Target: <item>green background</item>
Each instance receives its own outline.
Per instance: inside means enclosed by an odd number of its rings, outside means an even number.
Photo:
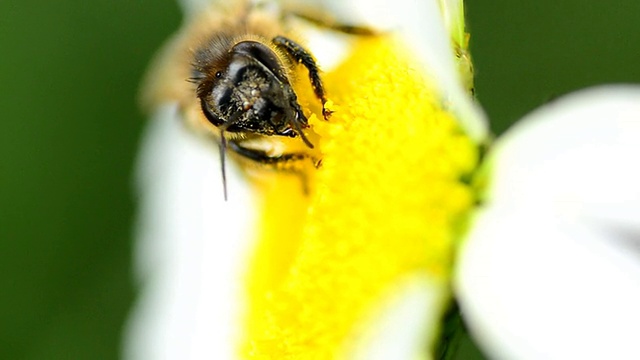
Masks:
[[[138,82],[153,52],[180,23],[178,7],[171,1],[131,0],[58,1],[0,0],[0,359],[113,359],[118,357],[120,330],[135,294],[131,279],[131,226],[134,209],[131,174],[144,119],[134,104]],[[640,2],[636,0],[598,1],[572,0],[500,1],[468,0],[467,9],[477,76],[477,94],[492,120],[492,127],[498,134],[524,114],[555,97],[572,90],[603,82],[640,82]],[[475,350],[465,341],[457,358],[471,359]]]

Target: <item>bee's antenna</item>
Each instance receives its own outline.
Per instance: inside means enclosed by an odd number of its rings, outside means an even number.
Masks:
[[[224,131],[221,131],[220,136],[221,136],[220,147],[219,146],[220,154],[221,170],[223,186],[224,198],[226,202],[228,199],[227,185],[226,172],[226,152],[227,144],[226,139],[224,135]]]
[[[220,131],[220,138],[221,136],[219,151],[220,149],[221,174],[222,174],[224,197],[225,201],[229,200],[228,199],[227,187],[226,170],[226,157],[227,141],[224,135],[225,130],[238,121],[240,117],[240,112],[233,114],[231,118],[223,125],[219,127]]]
[[[229,127],[227,126],[221,126],[220,129],[220,138],[221,138],[219,146],[220,155],[221,171],[223,184],[224,200],[226,201],[228,200],[227,191],[226,168],[226,154],[227,142],[223,132]],[[210,110],[206,104],[205,99],[201,96],[200,100],[203,113],[209,122],[215,125],[216,124],[222,121],[214,114]]]

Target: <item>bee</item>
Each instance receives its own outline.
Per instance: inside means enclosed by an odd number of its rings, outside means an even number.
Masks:
[[[320,106],[322,119],[329,120],[332,111],[326,108],[327,98],[319,67],[311,53],[295,39],[287,25],[287,18],[297,15],[307,21],[350,34],[366,34],[367,30],[359,27],[329,24],[312,16],[302,15],[251,2],[239,2],[226,7],[220,3],[197,16],[167,46],[148,77],[143,100],[146,105],[164,101],[176,101],[189,125],[196,130],[213,135],[219,146],[225,199],[227,198],[225,163],[227,150],[243,160],[276,168],[295,171],[297,162],[309,160],[317,167],[320,161],[310,138],[313,134],[294,87],[300,80],[300,67],[305,69],[308,76],[307,81]]]

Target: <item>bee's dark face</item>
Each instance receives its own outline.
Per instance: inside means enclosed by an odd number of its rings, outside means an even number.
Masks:
[[[296,130],[292,125],[297,122],[303,127],[307,127],[306,120],[300,110],[296,96],[287,77],[287,72],[272,49],[261,43],[254,41],[242,41],[231,47],[222,59],[214,67],[210,68],[206,75],[199,84],[197,93],[205,116],[215,126],[226,132],[248,132],[265,135],[297,136]]]

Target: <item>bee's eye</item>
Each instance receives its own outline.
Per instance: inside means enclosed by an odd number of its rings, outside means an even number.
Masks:
[[[215,77],[217,78],[221,78],[222,77],[222,73],[223,72],[219,71],[215,73]]]

